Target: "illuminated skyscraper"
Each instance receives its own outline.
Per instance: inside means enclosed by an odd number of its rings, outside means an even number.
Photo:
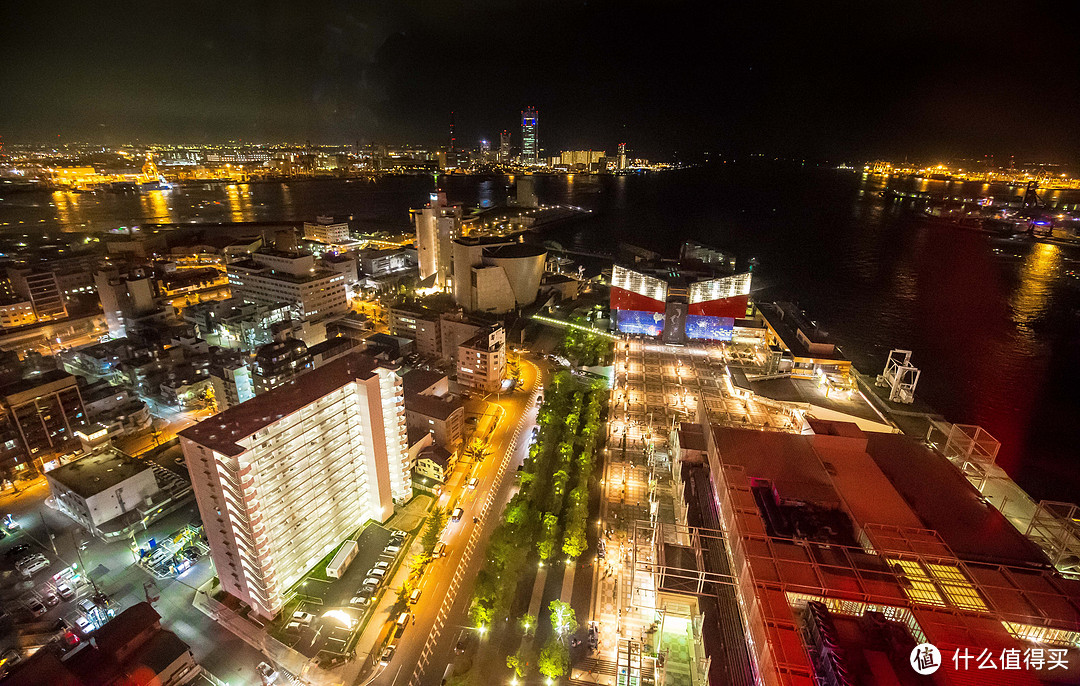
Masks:
[[[539,159],[538,122],[538,113],[536,109],[532,107],[528,107],[522,113],[522,161],[526,164],[536,164]]]
[[[511,140],[510,133],[504,130],[500,135],[500,143],[498,151],[498,160],[500,164],[508,164],[510,161]]]
[[[626,143],[619,143],[618,148],[618,160],[617,167],[619,170],[623,170],[627,168]]]

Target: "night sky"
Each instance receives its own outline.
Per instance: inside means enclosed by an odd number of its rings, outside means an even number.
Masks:
[[[459,142],[469,147],[508,128],[519,145],[518,114],[528,104],[541,110],[541,143],[548,153],[567,148],[613,148],[621,141],[646,156],[690,155],[705,149],[726,153],[760,152],[837,160],[878,157],[944,158],[990,154],[1074,164],[1080,159],[1080,51],[1063,9],[1032,2],[783,3],[665,2],[652,3],[479,0],[468,2],[153,2],[57,3],[5,0],[0,5],[0,133],[5,141],[212,142],[216,141],[445,144],[450,111],[455,110]]]

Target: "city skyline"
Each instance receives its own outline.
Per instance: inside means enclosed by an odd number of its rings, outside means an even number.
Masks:
[[[1039,51],[1011,51],[1000,59],[982,56],[983,40],[1006,24],[1017,38],[1037,38],[1045,46],[1068,44],[1049,10],[1029,8],[1027,23],[1014,24],[1005,5],[992,5],[972,14],[916,2],[894,12],[851,6],[829,14],[790,8],[720,15],[710,4],[678,3],[663,13],[606,4],[559,4],[528,12],[513,3],[478,3],[463,11],[415,3],[321,11],[284,7],[264,13],[242,5],[214,8],[211,22],[179,9],[144,5],[135,15],[108,7],[73,6],[60,14],[8,3],[0,12],[10,62],[0,77],[4,141],[100,139],[113,144],[134,139],[204,142],[225,140],[412,141],[426,145],[443,143],[450,111],[456,112],[458,140],[494,140],[530,104],[543,113],[546,150],[630,143],[648,157],[706,150],[854,159],[910,155],[937,158],[991,154],[1069,163],[1077,159],[1078,92],[1067,83],[1050,97],[1032,97],[1029,88],[1047,68]],[[1077,58],[1066,51],[1051,60],[1057,73],[1077,73]],[[54,34],[66,37],[41,51],[39,39]]]

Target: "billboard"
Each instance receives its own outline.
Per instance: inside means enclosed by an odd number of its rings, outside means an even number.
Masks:
[[[699,315],[686,315],[686,334],[689,339],[731,341],[733,334],[734,318]]]
[[[665,317],[663,313],[650,312],[635,310],[617,310],[616,324],[620,332],[630,334],[641,334],[653,336],[659,336],[662,330]]]

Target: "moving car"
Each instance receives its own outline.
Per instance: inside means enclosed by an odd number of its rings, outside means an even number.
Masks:
[[[409,597],[409,604],[416,604],[422,593],[421,589],[417,588],[412,591]]]
[[[409,622],[411,617],[410,613],[406,611],[400,614],[396,622],[396,628],[395,637],[400,637],[403,633]]]
[[[460,521],[463,515],[463,508],[458,507],[453,510],[451,516],[451,520],[455,522]]]
[[[468,488],[470,489],[474,489],[477,487],[478,483],[478,479],[477,477],[473,477],[468,483]]]
[[[444,542],[439,541],[434,548],[432,554],[435,559],[444,555],[446,546]]]

